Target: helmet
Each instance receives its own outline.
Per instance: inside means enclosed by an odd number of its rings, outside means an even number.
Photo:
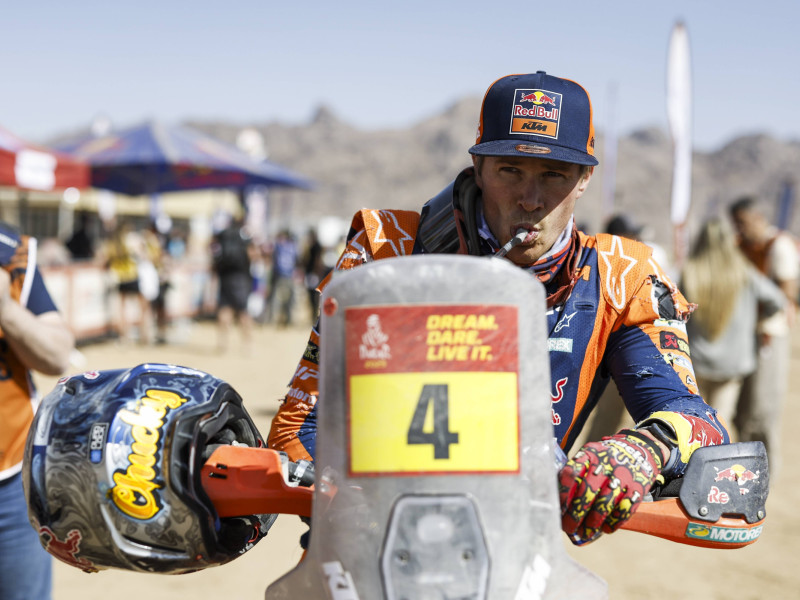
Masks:
[[[59,380],[54,390],[45,397],[34,418],[25,449],[23,480],[30,521],[40,536],[41,544],[55,557],[89,572],[109,567],[148,572],[182,573],[222,564],[245,552],[268,531],[277,514],[220,519],[200,482],[202,465],[220,443],[263,447],[263,439],[242,404],[242,399],[230,385],[207,373],[174,365],[144,364],[133,368],[88,372]]]
[[[473,166],[463,170],[456,179],[423,206],[415,244],[415,253],[456,253],[477,256],[484,256],[478,232],[478,214],[477,209],[481,196],[481,192],[476,183]]]

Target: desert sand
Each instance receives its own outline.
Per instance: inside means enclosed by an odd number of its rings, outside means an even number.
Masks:
[[[611,599],[638,600],[674,597],[706,600],[736,598],[740,600],[800,598],[800,571],[795,554],[800,536],[800,493],[796,482],[800,479],[800,465],[793,459],[800,455],[800,437],[796,433],[800,417],[800,339],[796,336],[790,390],[784,413],[783,466],[779,478],[772,478],[766,523],[761,538],[754,544],[739,550],[699,549],[624,530],[577,549],[564,539],[569,555],[608,581]],[[305,323],[282,329],[267,324],[253,328],[253,346],[249,352],[241,348],[234,330],[232,349],[223,354],[217,353],[214,323],[198,322],[174,330],[170,344],[154,347],[134,345],[123,346],[110,342],[81,347],[84,363],[73,368],[73,372],[133,366],[143,362],[161,362],[195,367],[225,379],[239,391],[259,428],[266,435],[272,417],[305,345],[308,333]],[[223,599],[256,600],[263,598],[266,586],[295,565],[302,555],[297,540],[304,528],[297,517],[281,515],[267,537],[244,556],[224,566],[181,576],[152,575],[110,570],[91,575],[55,561],[53,600],[104,600],[118,598],[217,600]],[[36,377],[42,395],[55,385],[55,378]]]

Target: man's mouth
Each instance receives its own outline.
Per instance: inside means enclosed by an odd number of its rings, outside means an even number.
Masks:
[[[534,242],[538,237],[540,232],[536,229],[531,228],[527,226],[518,226],[513,227],[513,237],[518,238],[524,234],[519,244],[524,245],[528,245]]]
[[[539,231],[533,229],[529,230],[525,227],[515,227],[512,238],[501,248],[495,253],[494,257],[503,257],[512,249],[517,246],[523,244],[531,244],[538,237]]]

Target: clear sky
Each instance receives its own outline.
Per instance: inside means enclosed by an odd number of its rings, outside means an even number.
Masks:
[[[679,18],[687,23],[692,53],[694,142],[698,149],[713,149],[743,133],[763,132],[785,139],[800,139],[800,78],[798,74],[800,1],[792,0],[741,1],[682,0],[534,1],[529,2],[406,0],[395,2],[356,0],[275,2],[271,0],[140,0],[136,2],[7,0],[0,6],[0,125],[35,142],[87,125],[97,114],[105,114],[120,128],[152,117],[174,123],[186,119],[224,119],[239,123],[279,121],[295,124],[305,123],[322,103],[344,120],[366,129],[404,127],[436,113],[463,96],[481,96],[490,83],[503,74],[541,70],[579,81],[593,98],[596,128],[603,131],[612,113],[622,136],[637,127],[655,125],[667,129],[665,101],[667,48],[670,31]]]

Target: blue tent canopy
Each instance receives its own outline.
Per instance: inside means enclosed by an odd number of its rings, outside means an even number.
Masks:
[[[311,181],[288,169],[270,161],[257,161],[234,146],[184,126],[170,126],[157,122],[149,122],[98,137],[86,137],[56,145],[57,149],[88,162],[91,167],[91,186],[130,195],[147,195],[165,192],[214,188],[242,188],[256,185],[289,187],[308,190],[314,186]]]

